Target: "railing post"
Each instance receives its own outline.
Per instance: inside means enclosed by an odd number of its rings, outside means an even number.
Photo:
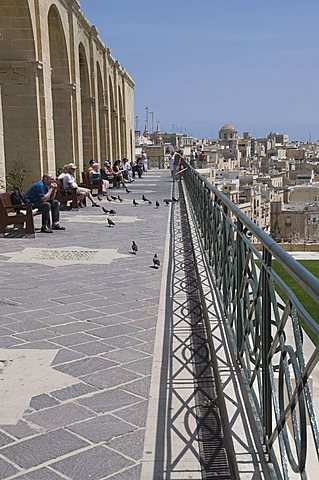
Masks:
[[[262,288],[262,327],[261,325],[262,333],[262,398],[263,404],[262,409],[263,415],[262,415],[264,431],[264,439],[266,446],[272,430],[272,402],[271,383],[269,371],[269,360],[268,356],[270,351],[271,345],[271,299],[269,285],[270,276],[265,267],[271,268],[271,254],[264,246],[263,251],[263,261],[261,274]]]
[[[239,361],[242,354],[243,330],[243,324],[241,302],[241,285],[243,272],[242,251],[242,240],[243,226],[241,222],[237,219],[236,254],[237,258],[236,275],[237,276],[236,281],[236,317],[235,322],[236,332],[237,358]]]
[[[228,296],[228,282],[226,264],[229,260],[227,254],[227,221],[228,209],[225,203],[222,207],[224,215],[223,223],[223,227],[222,258],[222,275],[223,293],[224,309],[226,314],[227,314],[229,305],[227,300]]]

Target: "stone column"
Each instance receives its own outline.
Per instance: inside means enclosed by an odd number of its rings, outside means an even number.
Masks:
[[[24,188],[31,182],[40,177],[43,172],[42,151],[40,147],[41,143],[39,98],[38,83],[38,74],[42,69],[40,62],[16,61],[0,61],[0,74],[2,89],[3,126],[4,136],[4,147],[6,154],[6,169],[7,173],[16,168],[23,168],[26,172],[26,176]]]
[[[0,88],[0,192],[1,192],[5,191],[6,187],[5,168],[5,161],[4,142],[4,138],[3,121],[2,106],[1,89],[1,85]]]

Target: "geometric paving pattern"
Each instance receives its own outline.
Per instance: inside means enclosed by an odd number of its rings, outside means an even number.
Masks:
[[[78,222],[99,223],[107,225],[107,219],[110,215],[92,216],[87,216],[83,215],[76,217],[72,217],[67,220],[70,222]],[[142,219],[135,216],[121,216],[115,215],[110,217],[114,223],[135,223],[133,222],[141,221]]]
[[[34,248],[26,248],[22,251],[3,254],[9,258],[8,263],[27,263],[44,265],[58,267],[69,265],[90,264],[109,264],[114,260],[126,257],[126,255],[119,254],[117,249],[94,249],[72,246],[61,248],[52,248],[48,249]]]

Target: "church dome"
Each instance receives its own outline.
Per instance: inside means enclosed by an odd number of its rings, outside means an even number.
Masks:
[[[237,130],[233,127],[234,126],[230,124],[226,124],[219,130],[222,131],[226,131],[224,130],[231,131],[235,131]]]

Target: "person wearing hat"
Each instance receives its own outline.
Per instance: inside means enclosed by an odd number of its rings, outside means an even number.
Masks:
[[[92,203],[92,207],[97,207],[101,206],[99,205],[95,202],[90,190],[86,188],[82,187],[79,187],[75,180],[74,174],[77,167],[75,164],[71,163],[68,166],[68,172],[63,178],[63,186],[65,189],[72,188],[76,188],[79,196],[79,205],[81,209],[83,206],[83,202],[84,198],[88,198]]]

